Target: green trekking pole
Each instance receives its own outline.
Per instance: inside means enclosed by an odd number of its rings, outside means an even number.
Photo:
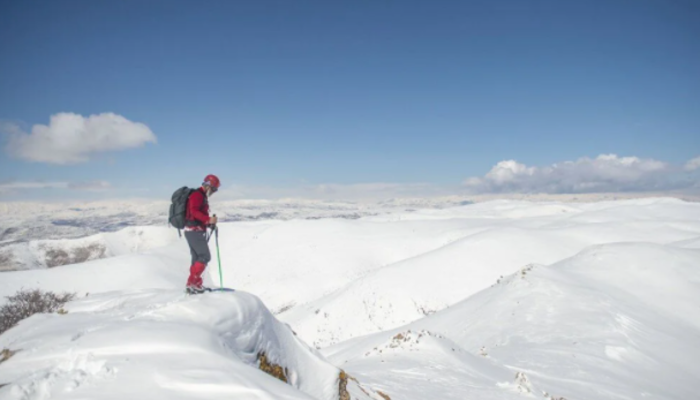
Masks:
[[[215,229],[215,238],[217,253],[217,257],[219,269],[220,281],[220,288],[223,289],[223,278],[221,265],[221,261],[219,248],[218,235],[218,226],[216,226]]]

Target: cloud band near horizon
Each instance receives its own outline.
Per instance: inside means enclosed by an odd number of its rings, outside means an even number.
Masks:
[[[700,157],[690,160],[683,167],[653,159],[644,159],[636,157],[620,157],[614,154],[604,154],[594,158],[583,157],[573,161],[567,161],[546,166],[528,166],[513,160],[500,161],[484,177],[473,177],[462,182],[468,191],[476,193],[548,193],[557,194],[631,192],[639,192],[681,190],[698,186],[698,176],[694,171],[700,168]]]

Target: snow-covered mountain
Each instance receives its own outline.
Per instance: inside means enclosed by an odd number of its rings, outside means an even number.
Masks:
[[[445,310],[401,327],[344,342],[323,351],[330,360],[369,384],[383,385],[396,398],[432,398],[440,386],[451,388],[440,392],[440,399],[462,399],[468,396],[483,399],[516,399],[528,394],[549,399],[607,399],[630,398],[683,399],[698,397],[695,383],[700,376],[697,360],[700,355],[700,250],[644,243],[617,243],[591,247],[573,257],[548,266],[531,265],[503,278],[495,285]]]
[[[189,263],[188,246],[171,230],[159,235],[158,227],[136,228],[113,234],[111,257],[55,268],[0,273],[0,296],[8,296],[21,287],[76,292],[80,299],[67,305],[68,314],[33,316],[0,336],[0,347],[19,351],[0,368],[0,398],[123,398],[138,392],[150,398],[208,398],[227,395],[244,398],[338,398],[341,369],[349,374],[346,384],[352,398],[392,399],[467,398],[627,399],[632,398],[686,399],[695,397],[694,383],[700,378],[700,368],[694,364],[700,344],[700,204],[671,199],[640,199],[625,201],[586,203],[532,202],[504,200],[446,208],[394,209],[357,219],[336,218],[229,222],[220,225],[220,247],[224,283],[241,291],[188,297],[181,294]],[[260,351],[291,372],[287,387],[255,369]],[[219,280],[215,260],[204,282],[214,286]]]
[[[119,201],[65,202],[0,202],[0,245],[20,241],[78,238],[105,232],[114,232],[130,226],[167,226],[168,200],[161,201],[132,199]],[[243,221],[338,218],[355,219],[363,217],[417,209],[441,209],[505,198],[521,201],[593,202],[634,198],[641,196],[654,196],[653,192],[646,194],[611,194],[599,193],[594,194],[560,195],[540,194],[472,195],[423,198],[397,198],[381,200],[349,201],[302,199],[256,200],[228,200],[216,198],[212,201],[212,209],[224,222]],[[700,196],[686,193],[677,196],[685,200],[700,201]]]
[[[72,203],[68,202],[56,203],[12,202],[0,203],[0,244],[20,241],[77,238],[96,234],[102,232],[113,232],[131,226],[167,226],[167,215],[170,203],[166,201],[138,200],[106,201]],[[347,218],[353,219],[379,212],[386,207],[379,205],[370,205],[341,202],[290,200],[267,201],[263,200],[239,200],[237,201],[219,201],[212,204],[214,210],[223,222],[267,220],[271,219],[286,220],[292,219]]]
[[[623,242],[641,242],[665,244],[697,238],[700,226],[700,205],[674,200],[637,200],[630,203],[601,203],[581,205],[520,203],[509,201],[486,203],[453,209],[424,211],[363,220],[362,223],[378,223],[402,236],[401,242],[417,252],[405,254],[396,261],[387,260],[346,284],[328,289],[330,293],[280,315],[282,319],[295,326],[300,335],[321,348],[363,334],[381,331],[413,321],[450,306],[491,285],[499,279],[529,264],[551,264],[576,254],[592,245]],[[368,228],[363,238],[382,235],[378,229]],[[384,239],[382,249],[391,249],[391,242]],[[418,244],[411,244],[414,235],[421,237]]]

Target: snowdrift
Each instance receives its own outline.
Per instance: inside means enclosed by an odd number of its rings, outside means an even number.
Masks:
[[[519,398],[523,394],[556,399],[616,399],[647,398],[684,399],[697,397],[695,384],[700,378],[700,270],[700,250],[644,243],[621,243],[590,247],[573,257],[549,266],[531,265],[502,279],[491,287],[443,311],[400,328],[350,340],[322,351],[332,361],[395,398],[412,399],[436,398],[449,399],[477,398],[488,399]]]
[[[160,399],[199,399],[226,398],[255,399],[320,399],[335,400],[339,399],[340,371],[296,337],[289,327],[277,321],[256,297],[246,293],[209,293],[197,296],[188,296],[174,290],[142,290],[91,295],[67,304],[65,315],[53,314],[34,315],[0,336],[0,348],[17,352],[0,367],[0,399],[19,400],[54,398],[118,399],[137,398]],[[287,384],[257,369],[262,354],[268,362],[278,365],[286,377]]]

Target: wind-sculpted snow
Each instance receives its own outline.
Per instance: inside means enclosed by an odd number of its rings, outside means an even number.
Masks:
[[[189,297],[176,289],[120,292],[88,296],[67,306],[65,315],[34,315],[0,337],[0,348],[16,349],[16,353],[0,367],[0,398],[11,400],[62,398],[121,399],[139,398],[158,399],[201,399],[224,398],[259,399],[311,399],[338,400],[339,370],[298,339],[288,327],[275,320],[256,297],[242,292],[230,293],[221,292]],[[259,354],[265,354],[267,360],[281,366],[286,372],[288,384],[270,376],[258,369]]]

